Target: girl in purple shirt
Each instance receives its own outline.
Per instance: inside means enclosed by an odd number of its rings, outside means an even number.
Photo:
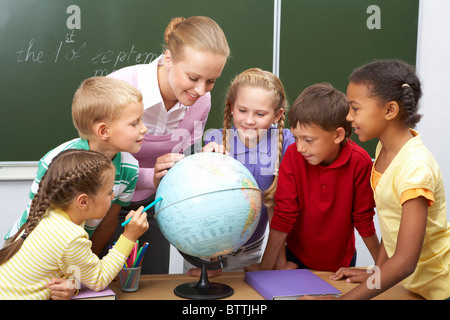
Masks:
[[[287,102],[285,92],[282,84],[278,77],[271,73],[257,68],[252,68],[243,72],[234,79],[228,92],[224,114],[224,128],[220,130],[211,130],[205,134],[205,146],[202,151],[226,152],[245,165],[255,178],[261,191],[263,204],[259,223],[254,233],[247,243],[237,251],[227,256],[228,265],[223,271],[243,271],[245,266],[260,260],[262,247],[267,224],[271,220],[274,204],[274,194],[276,189],[278,177],[278,168],[284,153],[289,145],[295,142],[292,134],[289,129],[284,129],[285,113]],[[219,275],[221,270],[207,271],[210,276]],[[192,269],[187,272],[192,275],[201,273],[198,269]],[[192,266],[185,263],[185,270]]]

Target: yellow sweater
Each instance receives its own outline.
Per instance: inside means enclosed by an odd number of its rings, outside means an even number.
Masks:
[[[425,236],[419,260],[414,273],[401,282],[406,288],[428,299],[445,299],[450,297],[450,225],[447,220],[447,215],[443,177],[438,165],[429,151],[424,145],[419,134],[411,129],[414,137],[406,143],[382,175],[374,188],[374,193],[383,241],[388,257],[392,256],[395,252],[402,211],[402,204],[406,197],[410,198],[412,193],[426,190],[422,195],[428,199],[427,223]],[[376,158],[382,148],[380,143],[377,148]],[[373,175],[372,184],[377,180]]]
[[[28,236],[20,250],[9,260],[0,265],[0,300],[9,299],[50,299],[51,291],[44,286],[53,278],[66,278],[73,273],[85,285],[93,290],[99,291],[107,287],[122,268],[135,243],[122,236],[120,237],[116,244],[103,259],[99,259],[91,250],[92,243],[83,227],[73,223],[65,212],[61,210],[53,210],[49,209],[37,226]]]

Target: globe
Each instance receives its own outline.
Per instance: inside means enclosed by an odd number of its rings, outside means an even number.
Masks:
[[[162,179],[157,189],[156,197],[163,197],[155,206],[155,216],[160,229],[169,242],[180,251],[190,256],[202,258],[212,258],[226,255],[236,250],[248,241],[255,230],[260,217],[261,205],[261,192],[254,178],[244,165],[230,156],[212,152],[203,152],[188,156],[174,165]]]

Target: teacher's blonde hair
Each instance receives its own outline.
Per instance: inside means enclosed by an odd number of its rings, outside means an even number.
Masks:
[[[165,44],[165,49],[170,51],[172,58],[175,62],[182,60],[184,47],[188,46],[197,50],[225,56],[227,58],[230,54],[230,50],[225,35],[220,27],[215,21],[210,18],[202,16],[193,16],[188,18],[178,17],[172,19],[166,29],[164,34]]]

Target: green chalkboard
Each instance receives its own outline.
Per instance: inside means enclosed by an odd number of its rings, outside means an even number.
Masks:
[[[222,113],[226,91],[231,80],[235,75],[252,66],[272,71],[274,10],[274,0],[126,0],[19,0],[0,0],[0,118],[1,124],[0,161],[36,161],[46,152],[61,143],[77,136],[71,120],[71,101],[76,88],[85,78],[96,75],[104,75],[128,65],[150,62],[162,53],[163,31],[172,17],[179,16],[206,15],[217,21],[226,34],[232,54],[212,93],[212,107],[206,128],[222,128]],[[279,74],[291,103],[305,87],[318,82],[329,82],[345,93],[349,75],[353,69],[374,59],[398,58],[415,65],[419,0],[281,0],[280,56]],[[77,5],[80,11],[80,29],[72,29],[74,22],[74,11],[69,10],[71,5]],[[362,144],[372,156],[376,141]]]
[[[304,88],[312,84],[320,82],[328,82],[345,93],[350,73],[356,68],[375,59],[401,59],[415,66],[416,59],[417,33],[418,22],[419,0],[310,0],[306,1],[292,0],[283,0],[281,9],[280,68],[280,78],[284,84],[290,103],[294,101]],[[353,133],[351,138],[365,148],[373,158],[377,141],[361,143]]]
[[[0,161],[36,161],[49,150],[61,143],[78,136],[71,119],[71,103],[75,90],[84,79],[96,75],[106,75],[120,68],[138,63],[148,63],[162,54],[163,32],[172,17],[203,15],[213,18],[223,29],[228,39],[232,54],[212,93],[212,108],[207,125],[208,129],[222,127],[222,112],[225,94],[231,78],[246,68],[255,67],[272,70],[273,22],[273,0],[166,0],[162,1],[144,0],[0,0],[0,88],[1,92],[0,107],[1,134],[0,147]],[[74,11],[71,5],[79,6]],[[78,22],[80,29],[76,29]]]

